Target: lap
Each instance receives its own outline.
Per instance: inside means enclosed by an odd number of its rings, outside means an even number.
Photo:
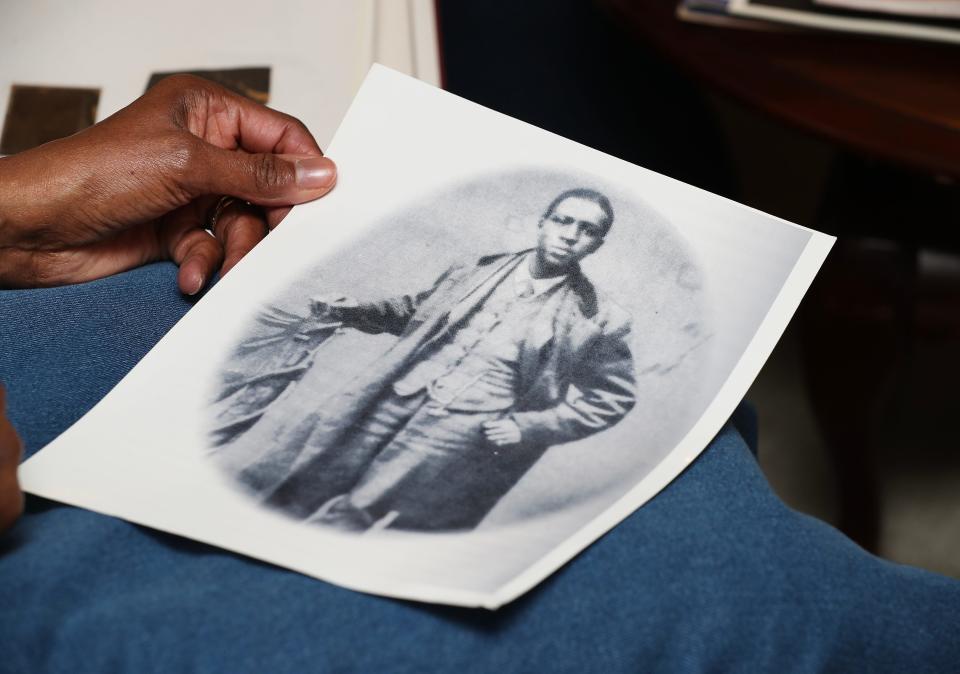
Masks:
[[[25,518],[0,543],[0,671],[291,671],[654,671],[951,671],[960,657],[960,583],[931,573],[888,563],[869,555],[827,525],[789,510],[772,494],[740,432],[729,424],[682,475],[651,501],[530,593],[497,612],[448,608],[385,599],[349,591],[211,547],[109,517],[30,497]],[[156,265],[102,281],[63,289],[0,293],[0,372],[8,385],[11,418],[23,435],[28,453],[36,451],[98,400],[190,306],[177,292],[173,267]]]

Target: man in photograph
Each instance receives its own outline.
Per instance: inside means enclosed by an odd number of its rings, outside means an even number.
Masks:
[[[599,293],[580,270],[579,261],[600,249],[615,217],[608,198],[594,190],[576,189],[561,193],[546,209],[539,223],[536,249],[483,257],[474,263],[452,266],[422,293],[374,301],[316,299],[311,307],[316,317],[365,332],[397,334],[399,340],[371,367],[281,434],[274,450],[244,469],[240,478],[263,496],[265,502],[304,519],[354,531],[388,527],[419,530],[473,529],[550,446],[577,440],[611,427],[623,418],[634,404],[634,365],[629,345],[630,319],[626,312]]]

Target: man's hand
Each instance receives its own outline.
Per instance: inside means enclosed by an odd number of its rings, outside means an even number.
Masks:
[[[5,389],[0,385],[0,532],[9,528],[20,515],[23,509],[23,497],[17,478],[17,471],[21,454],[21,444],[19,438],[5,414]]]
[[[498,420],[488,421],[483,424],[483,430],[487,439],[497,445],[502,446],[517,444],[521,441],[521,432],[519,426],[511,419],[507,418]]]
[[[0,160],[0,287],[50,286],[95,279],[165,258],[180,264],[179,287],[186,295],[198,292],[218,270],[225,273],[284,217],[290,206],[315,199],[329,191],[336,181],[336,169],[300,121],[255,103],[210,82],[182,74],[164,79],[135,102],[102,122],[79,133]],[[217,216],[214,237],[204,229],[222,194],[239,198]]]

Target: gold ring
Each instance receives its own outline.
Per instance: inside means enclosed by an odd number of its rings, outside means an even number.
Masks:
[[[215,227],[224,210],[238,199],[228,195],[222,195],[209,212],[204,228],[215,235]]]
[[[215,228],[226,209],[232,206],[258,216],[262,222],[266,234],[270,232],[263,210],[258,206],[240,198],[227,195],[222,195],[209,211],[205,224],[201,227],[215,236],[217,235]]]

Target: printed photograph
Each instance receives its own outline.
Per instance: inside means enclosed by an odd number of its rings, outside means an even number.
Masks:
[[[0,154],[9,155],[25,151],[51,141],[71,135],[92,125],[95,121],[100,92],[96,89],[43,86],[12,85],[0,141]]]
[[[628,189],[591,177],[534,168],[481,177],[418,200],[374,226],[339,255],[308,271],[281,297],[262,309],[227,361],[210,410],[210,455],[236,485],[262,504],[306,523],[345,532],[459,532],[567,515],[579,520],[625,493],[674,447],[715,392],[698,390],[697,383],[711,356],[711,329],[701,268],[679,231]]]

